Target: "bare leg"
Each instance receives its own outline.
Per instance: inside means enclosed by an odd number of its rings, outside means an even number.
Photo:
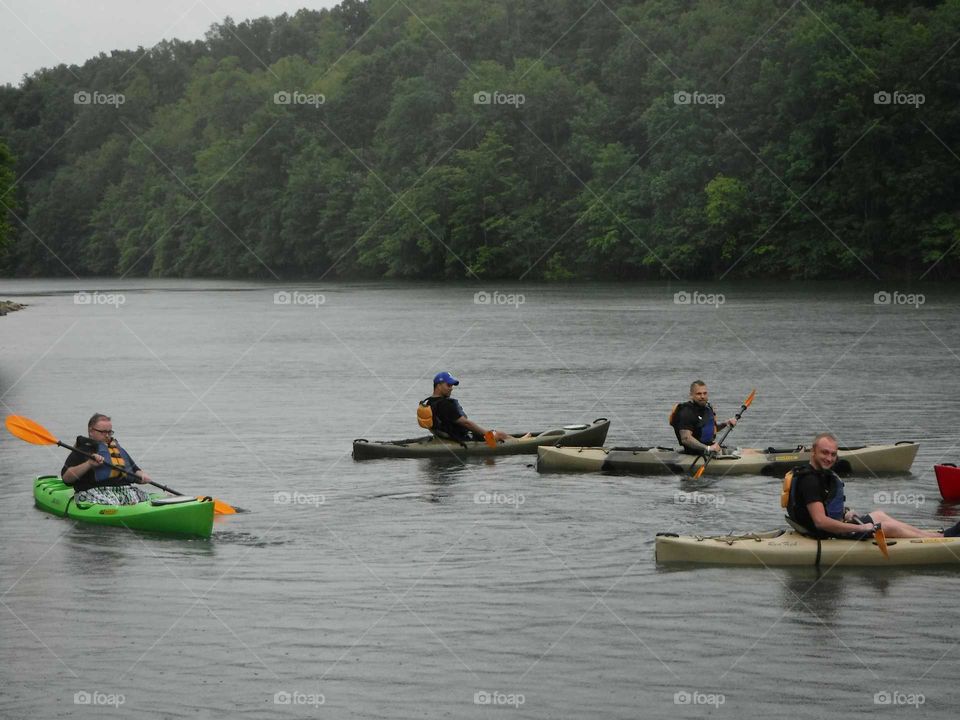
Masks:
[[[894,538],[906,538],[921,537],[926,538],[943,537],[942,533],[922,530],[901,521],[896,520],[882,511],[876,510],[869,513],[872,519],[876,522],[881,524],[885,537]]]

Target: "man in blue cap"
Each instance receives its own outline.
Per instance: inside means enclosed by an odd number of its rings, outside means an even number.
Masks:
[[[418,408],[418,420],[420,424],[433,432],[437,436],[462,442],[467,441],[483,441],[489,436],[494,441],[505,441],[513,438],[507,433],[496,430],[486,430],[468,418],[457,400],[450,397],[454,387],[460,382],[447,371],[442,371],[433,378],[433,394],[421,402]]]

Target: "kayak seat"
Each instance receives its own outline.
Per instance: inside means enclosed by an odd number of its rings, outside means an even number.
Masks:
[[[176,497],[162,498],[155,498],[151,500],[151,505],[156,506],[160,506],[178,504],[188,502],[195,502],[197,498],[188,496],[174,496]]]
[[[804,450],[804,446],[802,445],[797,446],[785,449],[778,449],[771,446],[762,451],[765,454],[791,454],[800,452]]]
[[[802,535],[809,537],[814,537],[807,528],[792,520],[789,515],[784,514],[784,517],[788,525],[795,531]]]

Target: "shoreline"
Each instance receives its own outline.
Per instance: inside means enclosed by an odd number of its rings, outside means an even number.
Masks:
[[[0,317],[14,311],[25,309],[26,305],[6,300],[0,300]]]

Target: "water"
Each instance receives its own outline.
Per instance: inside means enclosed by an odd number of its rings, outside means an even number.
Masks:
[[[848,499],[857,509],[870,510],[879,491],[918,501],[884,509],[925,527],[953,524],[955,507],[940,504],[931,466],[960,457],[955,428],[960,421],[957,292],[927,285],[922,306],[874,304],[871,286],[731,285],[699,290],[724,295],[722,306],[674,304],[675,287],[656,285],[473,287],[324,284],[283,287],[221,281],[5,281],[0,296],[31,305],[0,319],[0,390],[4,413],[26,414],[70,442],[95,410],[109,413],[121,442],[155,479],[187,492],[210,493],[250,512],[218,519],[211,541],[175,539],[79,525],[34,510],[29,480],[38,473],[58,473],[65,452],[0,435],[0,605],[0,716],[177,718],[290,717],[398,718],[449,717],[768,717],[789,707],[790,717],[866,716],[893,708],[875,704],[876,692],[946,717],[956,702],[955,568],[843,570],[657,567],[652,556],[655,533],[767,529],[780,526],[779,482],[764,477],[702,479],[538,475],[527,456],[454,464],[414,460],[352,461],[350,440],[415,437],[414,409],[438,369],[448,368],[463,381],[455,393],[473,419],[505,430],[539,430],[604,416],[613,420],[608,444],[672,444],[666,416],[692,379],[703,377],[721,414],[732,414],[754,386],[758,397],[730,440],[748,446],[789,445],[831,428],[845,444],[921,440],[912,475],[849,480]],[[713,502],[677,503],[677,492],[697,489]],[[499,492],[504,505],[477,504],[477,492]],[[96,703],[121,703],[118,708],[74,703],[83,691]],[[498,292],[487,305],[474,303],[476,291]],[[273,302],[277,291],[296,291],[288,305]],[[77,305],[77,289],[100,292]],[[498,707],[474,703],[486,691]]]

